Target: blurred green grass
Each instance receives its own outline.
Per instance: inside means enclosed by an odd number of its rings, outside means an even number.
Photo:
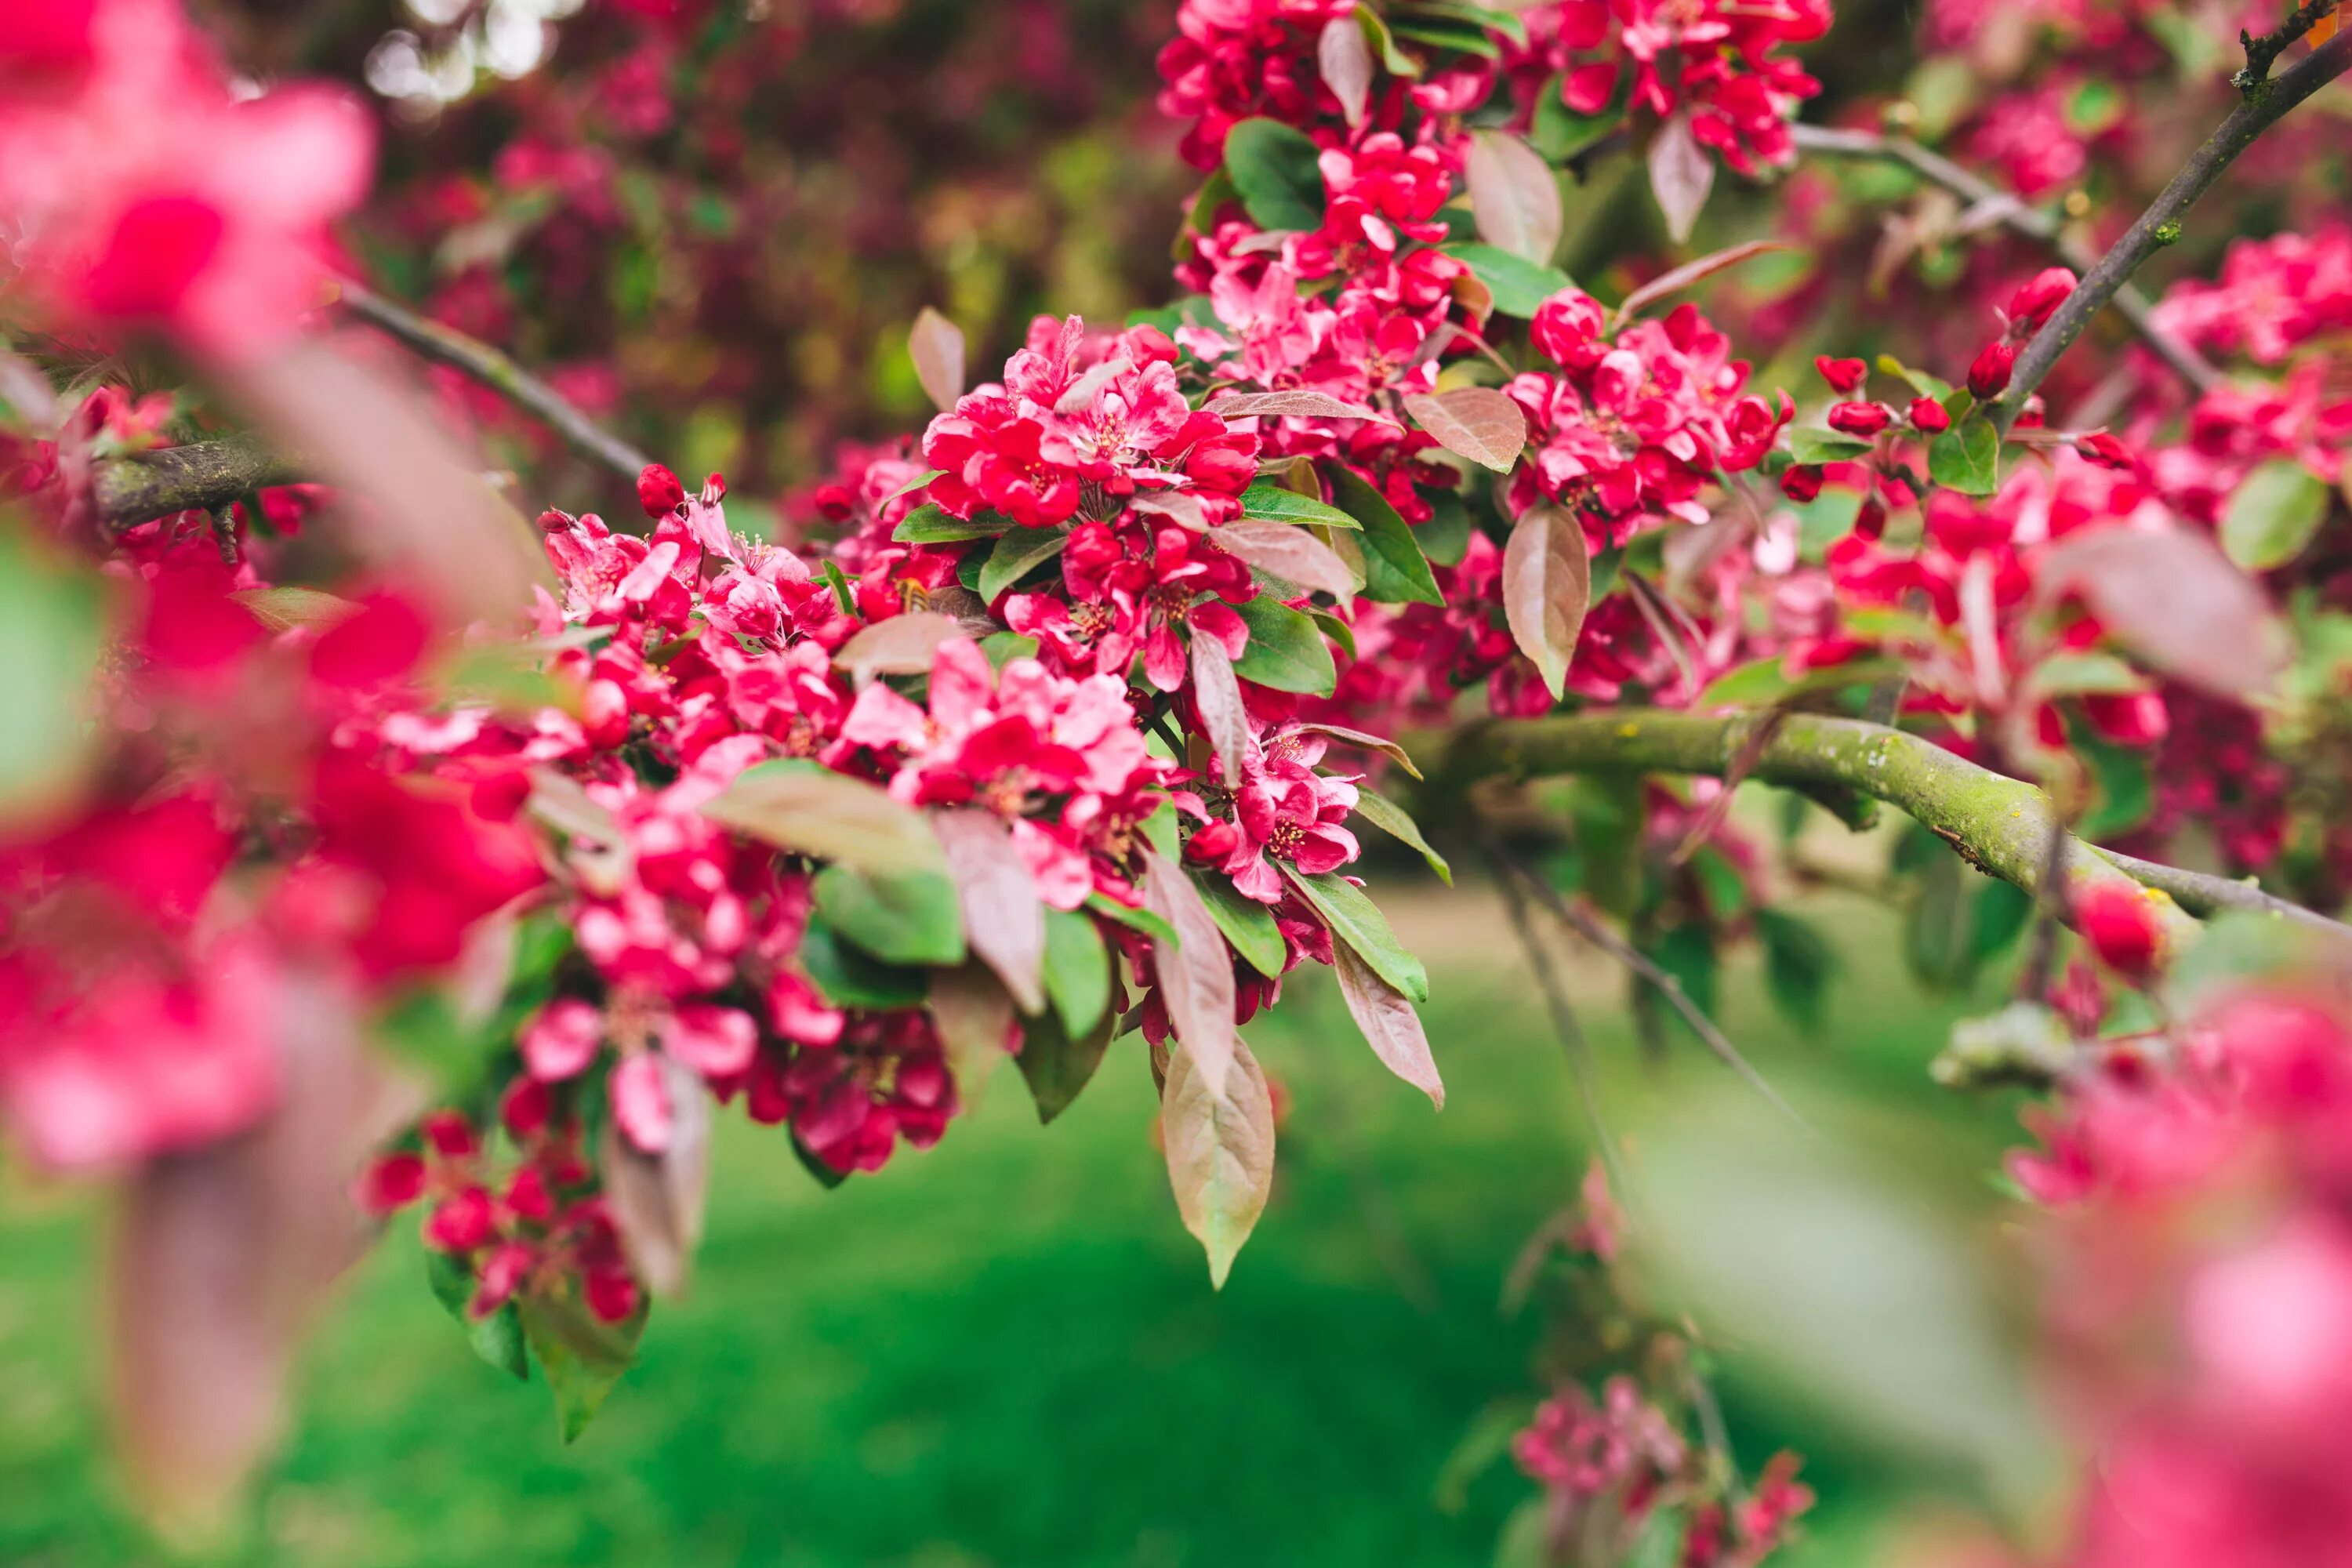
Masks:
[[[223,1562],[378,1568],[531,1563],[835,1565],[1484,1563],[1524,1483],[1498,1464],[1448,1513],[1432,1496],[1446,1455],[1486,1404],[1525,1391],[1533,1326],[1498,1312],[1499,1283],[1527,1236],[1573,1195],[1586,1140],[1566,1066],[1491,899],[1418,898],[1398,921],[1436,976],[1427,1023],[1451,1091],[1443,1114],[1380,1070],[1318,975],[1249,1030],[1255,1050],[1293,1096],[1275,1201],[1220,1296],[1176,1217],[1149,1129],[1153,1091],[1139,1041],[1122,1042],[1076,1108],[1042,1131],[1010,1070],[937,1149],[825,1194],[771,1134],[731,1120],[719,1144],[709,1237],[690,1300],[656,1312],[642,1361],[578,1445],[560,1447],[544,1386],[520,1387],[478,1363],[425,1290],[413,1227],[402,1224],[364,1266],[306,1357],[294,1431]],[[159,1560],[122,1502],[103,1455],[90,1333],[100,1215],[89,1200],[26,1194],[12,1180],[0,1212],[0,1561],[16,1568],[99,1568]],[[1728,1028],[1778,1082],[1828,1084],[1883,1107],[1932,1110],[1963,1164],[1987,1157],[2013,1125],[2002,1106],[1954,1104],[1923,1073],[1961,1004],[1916,995],[1891,964],[1890,916],[1832,905],[1827,927],[1846,961],[1822,1026],[1800,1029],[1769,1010],[1751,955],[1724,975]],[[1736,1438],[1751,1467],[1783,1442],[1800,1447],[1824,1500],[1797,1568],[1861,1562],[1891,1504],[1894,1472],[1872,1447],[1734,1385],[1727,1390]],[[1721,1070],[1685,1040],[1664,1068],[1643,1064],[1614,973],[1586,965],[1572,972],[1612,1120],[1653,1114]]]

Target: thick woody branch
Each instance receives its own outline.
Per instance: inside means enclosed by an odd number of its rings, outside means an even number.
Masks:
[[[360,283],[346,280],[341,285],[342,303],[351,312],[428,360],[449,365],[523,409],[558,434],[577,452],[632,483],[652,458],[601,426],[548,384],[498,350],[453,329],[416,314]]]
[[[99,520],[110,529],[121,530],[190,509],[214,510],[264,487],[293,482],[300,477],[295,467],[254,436],[237,435],[215,440],[121,457],[98,465],[91,485]]]
[[[1977,207],[1997,214],[2003,227],[2040,245],[2079,275],[2095,266],[2097,258],[2069,233],[2055,216],[2029,205],[1948,158],[1906,138],[1798,124],[1790,128],[1799,150],[1818,155],[1874,160],[1899,164]],[[2148,300],[2128,284],[2117,290],[2112,303],[2155,354],[2198,394],[2220,384],[2221,374],[2186,342],[2157,321]]]
[[[1443,777],[1457,787],[1488,775],[1524,779],[1592,772],[1666,773],[1724,777],[1750,751],[1749,778],[1794,788],[1843,788],[1895,805],[1937,834],[1974,867],[2039,896],[2053,865],[2063,869],[2070,910],[2084,890],[2101,884],[2143,886],[2164,891],[2178,907],[2171,922],[2185,931],[2189,914],[2235,907],[2267,910],[2352,943],[2352,928],[2221,878],[2108,855],[2063,832],[2053,805],[2040,789],[1979,766],[1918,736],[1866,721],[1800,713],[1785,715],[1759,749],[1751,742],[1765,715],[1745,714],[1721,718],[1654,711],[1601,712],[1538,720],[1491,721],[1465,731],[1447,753]],[[2052,853],[2054,833],[2063,852]]]
[[[2352,67],[2352,32],[2339,34],[2277,78],[2252,82],[2246,98],[2189,161],[2135,224],[2087,273],[2021,354],[1997,416],[2003,430],[2012,424],[2025,403],[2099,310],[2118,294],[2133,273],[2157,250],[2179,240],[2184,216],[2246,149],[2281,118]]]

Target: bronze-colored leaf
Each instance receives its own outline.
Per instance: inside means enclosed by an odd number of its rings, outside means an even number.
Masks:
[[[664,1086],[673,1116],[671,1138],[661,1154],[647,1154],[620,1134],[617,1122],[607,1121],[598,1156],[604,1194],[634,1271],[656,1295],[670,1299],[683,1290],[703,1227],[709,1168],[710,1100],[697,1074],[667,1056],[658,1056]]]
[[[1370,100],[1373,66],[1370,47],[1357,17],[1353,14],[1338,16],[1326,25],[1318,39],[1318,65],[1323,80],[1339,101],[1346,122],[1351,126],[1361,124]]]
[[[966,385],[966,346],[962,331],[936,310],[926,306],[919,314],[909,333],[908,347],[920,385],[939,409],[951,412]]]
[[[1481,130],[1472,132],[1465,164],[1465,179],[1480,238],[1538,266],[1549,265],[1559,244],[1563,226],[1563,210],[1556,172],[1523,137],[1505,130]]]
[[[1759,255],[1794,248],[1781,241],[1756,240],[1727,247],[1675,268],[1633,290],[1616,309],[1612,330],[1621,330],[1643,308],[1687,288],[1721,270]]]
[[[1211,541],[1241,560],[1300,588],[1326,593],[1343,602],[1352,597],[1358,580],[1335,551],[1298,526],[1266,519],[1245,518],[1209,531]]]
[[[1388,416],[1364,405],[1350,404],[1321,392],[1300,390],[1239,394],[1212,403],[1207,410],[1230,420],[1252,416],[1363,419],[1391,423]]]
[[[1709,195],[1716,173],[1716,158],[1696,138],[1686,109],[1673,115],[1654,134],[1646,158],[1654,194],[1666,222],[1671,238],[1678,245],[1687,240]]]
[[[861,687],[878,674],[917,675],[929,673],[934,654],[941,643],[967,634],[956,617],[935,611],[909,611],[867,626],[854,635],[835,652],[833,661]]]
[[[1024,1015],[1044,1010],[1045,910],[1032,874],[1012,841],[1009,826],[993,813],[977,808],[934,811],[931,824],[944,854],[950,878],[957,887],[967,940],[974,952],[997,974]]]
[[[2205,534],[2172,528],[2150,529],[2120,524],[2077,531],[2056,542],[2044,556],[2038,588],[2046,602],[2076,594],[2111,635],[2156,668],[2219,696],[2243,699],[2270,690],[2285,666],[2286,637],[2263,591]]]
[[[976,1105],[990,1074],[1009,1053],[1015,1016],[1013,1001],[1001,982],[982,964],[968,963],[959,968],[932,971],[929,994],[932,1016],[949,1069],[955,1081],[959,1098],[967,1110]]]
[[[1583,529],[1572,511],[1544,502],[1532,508],[1517,521],[1505,551],[1502,582],[1507,622],[1520,650],[1535,663],[1553,698],[1559,698],[1591,597],[1590,563]]]
[[[1200,1070],[1212,1092],[1222,1092],[1240,1044],[1234,1021],[1235,998],[1232,961],[1223,934],[1183,868],[1153,850],[1146,850],[1145,907],[1176,932],[1176,942],[1154,939],[1154,966],[1164,1003],[1183,1051]]]
[[[1191,664],[1194,688],[1194,702],[1207,737],[1215,751],[1222,781],[1228,789],[1238,789],[1242,779],[1242,765],[1252,731],[1232,659],[1217,638],[1196,630],[1191,639]]]
[[[1171,1055],[1160,1108],[1160,1130],[1172,1188],[1184,1225],[1203,1245],[1213,1287],[1221,1289],[1235,1257],[1264,1210],[1271,1187],[1276,1152],[1272,1099],[1262,1070],[1246,1048],[1236,1040],[1231,1068],[1221,1085],[1213,1084],[1188,1053]]]
[[[1412,1003],[1384,980],[1344,940],[1333,941],[1334,972],[1346,1005],[1377,1056],[1398,1078],[1426,1093],[1437,1109],[1444,1109],[1444,1089],[1423,1028]]]
[[[1527,447],[1527,425],[1523,410],[1511,397],[1488,387],[1464,387],[1435,395],[1411,395],[1402,399],[1406,412],[1444,447],[1498,473],[1509,473]]]
[[[710,820],[781,848],[845,864],[875,875],[945,872],[940,844],[922,814],[894,800],[881,787],[796,758],[761,763],[739,776],[701,811]]]
[[[1388,756],[1401,766],[1411,777],[1419,780],[1423,776],[1404,748],[1397,742],[1348,727],[1318,721],[1301,724],[1299,729],[1328,735],[1345,743]]]

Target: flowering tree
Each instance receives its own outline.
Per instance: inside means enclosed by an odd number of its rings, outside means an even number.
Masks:
[[[1239,1032],[1301,965],[1326,965],[1378,1059],[1443,1107],[1423,969],[1381,915],[1360,832],[1484,860],[1591,1087],[1544,936],[1580,932],[1768,1098],[1704,1004],[1718,954],[1752,941],[1791,1009],[1818,1005],[1820,939],[1773,899],[1807,868],[1728,814],[1745,783],[1862,827],[1890,805],[1911,966],[1947,982],[2020,948],[2015,1002],[1957,1033],[1937,1076],[2046,1090],[2014,1165],[2087,1478],[2053,1559],[2080,1564],[2337,1562],[2351,1518],[2352,1226],[2336,1187],[2352,1086],[2345,893],[2343,516],[2352,229],[2330,219],[2218,243],[2341,192],[2342,108],[2318,96],[2352,61],[2327,0],[2228,21],[2159,5],[1930,5],[1903,89],[1845,86],[1841,124],[1811,114],[1844,60],[1828,0],[1561,0],[1496,9],[1443,0],[1183,0],[1156,66],[1198,192],[1181,210],[1172,303],[1114,326],[1048,315],[983,379],[945,313],[913,320],[908,363],[939,411],[920,432],[854,447],[759,529],[717,474],[693,489],[594,417],[697,374],[784,397],[722,301],[743,225],[793,210],[730,127],[792,47],[739,6],[618,0],[562,24],[501,0],[372,46],[378,93],[462,117],[519,97],[521,133],[480,132],[497,195],[398,167],[370,203],[374,121],[352,93],[304,81],[259,89],[170,0],[70,0],[0,18],[0,205],[11,226],[1,630],[16,692],[0,726],[0,1121],[29,1163],[125,1184],[115,1290],[186,1310],[115,1314],[125,1456],[164,1507],[218,1497],[267,1446],[289,1346],[372,1220],[418,1215],[436,1293],[488,1362],[550,1384],[567,1439],[590,1422],[691,1268],[712,1118],[739,1107],[829,1185],[932,1143],[1006,1056],[1050,1122],[1116,1050],[1149,1055],[1175,1205],[1221,1284],[1265,1205],[1276,1160],[1275,1090]],[[1517,1532],[1537,1558],[1715,1565],[1764,1561],[1810,1503],[1790,1455],[1745,1481],[1714,1416],[1700,1330],[1623,1268],[1648,1179],[1601,1129],[1580,1210],[1538,1253],[1580,1353],[1510,1450],[1540,1493]],[[566,279],[628,271],[641,228],[680,220],[651,169],[675,153],[741,204],[688,242],[667,324],[730,341],[658,365],[611,321],[562,319]],[[2145,295],[2133,275],[2225,204],[2210,268]],[[594,71],[531,77],[552,27],[598,39]],[[394,301],[423,248],[446,261],[429,316]],[[489,340],[569,345],[544,377]],[[625,517],[529,510],[613,489]],[[478,442],[512,444],[522,475],[487,479]],[[477,62],[523,79],[469,106]]]

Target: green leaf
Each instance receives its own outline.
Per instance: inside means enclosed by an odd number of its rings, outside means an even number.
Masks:
[[[1066,1034],[1074,1038],[1087,1035],[1101,1021],[1109,1005],[1112,985],[1111,956],[1095,921],[1084,913],[1051,909],[1045,910],[1045,987]]]
[[[2255,468],[2229,500],[2221,521],[2219,540],[2231,561],[2250,572],[2269,571],[2293,561],[2306,548],[2326,513],[2329,502],[2328,486],[2293,458],[2274,458]]]
[[[844,615],[855,616],[856,613],[853,592],[845,574],[836,561],[827,560],[824,566],[824,574]]]
[[[1313,611],[1309,616],[1330,642],[1341,649],[1351,658],[1359,657],[1352,627],[1341,621],[1334,615],[1321,611]]]
[[[1273,231],[1311,231],[1320,227],[1328,199],[1318,163],[1319,150],[1310,139],[1293,127],[1270,119],[1254,118],[1238,121],[1229,130],[1225,145],[1225,169],[1251,218],[1263,229]]]
[[[1068,542],[1068,530],[1014,528],[1003,534],[979,573],[976,591],[983,601],[992,605],[998,596],[1040,564],[1058,555]]]
[[[634,1317],[618,1325],[597,1322],[576,1300],[531,1299],[520,1312],[522,1330],[555,1394],[562,1439],[566,1445],[577,1439],[598,1414],[619,1379],[633,1364],[648,1313],[642,1302]]]
[[[1320,500],[1302,495],[1288,488],[1263,481],[1250,485],[1242,497],[1244,516],[1303,524],[1355,531],[1362,526],[1355,517]]]
[[[1525,21],[1509,12],[1455,0],[1417,0],[1401,15],[1455,20],[1486,32],[1501,33],[1523,48],[1528,46],[1528,35]]]
[[[2142,692],[2150,689],[2150,679],[2113,655],[2090,652],[2054,655],[2032,668],[2029,678],[2033,691],[2043,696],[2074,695],[2120,695]]]
[[[1334,499],[1364,526],[1361,542],[1366,581],[1364,597],[1381,602],[1442,605],[1444,601],[1413,532],[1380,491],[1351,470],[1341,466],[1333,476]]]
[[[1409,19],[1405,14],[1392,17],[1390,29],[1398,37],[1430,45],[1433,47],[1492,59],[1500,58],[1500,47],[1481,26],[1433,16],[1427,20]]]
[[[1958,857],[1929,837],[1924,840],[1918,888],[1906,917],[1905,937],[1906,955],[1915,978],[1930,992],[1948,993],[1966,984],[1974,974],[1974,962],[1964,869]]]
[[[1013,526],[1011,520],[995,513],[982,511],[970,520],[956,519],[935,503],[926,503],[909,511],[894,531],[892,536],[895,542],[923,544],[959,542],[1000,536]]]
[[[1233,663],[1235,673],[1243,679],[1281,691],[1318,696],[1331,696],[1337,682],[1336,664],[1319,627],[1308,615],[1283,605],[1269,594],[1264,593],[1234,608],[1249,629],[1250,642],[1242,658]]]
[[[2147,752],[2110,742],[2091,732],[2086,724],[2070,724],[2075,753],[2087,764],[2095,786],[2095,800],[2084,812],[2075,829],[2081,837],[2095,842],[2122,835],[2142,825],[2154,810],[2156,802],[2152,756]]]
[[[475,1318],[468,1310],[477,1284],[471,1266],[462,1258],[436,1249],[427,1249],[425,1256],[428,1281],[435,1296],[465,1330],[471,1348],[483,1361],[520,1381],[528,1381],[530,1360],[517,1305],[511,1299],[486,1318]]]
[[[1837,967],[1834,952],[1811,923],[1768,907],[1753,911],[1752,920],[1763,951],[1767,986],[1777,1005],[1795,1021],[1810,1026],[1821,1023],[1827,984]]]
[[[100,578],[48,550],[18,526],[0,526],[0,669],[6,670],[7,694],[0,702],[0,825],[37,815],[71,795],[92,756],[99,732],[87,720],[103,642],[105,596]]]
[[[1656,938],[1648,952],[1658,966],[1677,981],[1687,998],[1703,1013],[1712,1017],[1717,1012],[1719,959],[1711,932],[1706,925],[1695,921],[1669,928]],[[1676,1012],[1676,1024],[1684,1023]]]
[[[1565,76],[1554,76],[1540,89],[1528,132],[1530,142],[1548,161],[1557,164],[1568,163],[1608,136],[1623,122],[1630,98],[1631,72],[1611,103],[1596,113],[1585,116],[1568,107],[1564,92]]]
[[[1934,483],[1964,494],[1978,496],[1990,495],[1998,489],[2000,434],[1988,418],[1974,414],[1932,438],[1929,448],[1929,475]]]
[[[1441,247],[1444,253],[1466,264],[1493,296],[1496,310],[1502,315],[1530,320],[1545,300],[1573,284],[1568,275],[1555,267],[1538,265],[1497,247],[1472,241],[1450,242]]]
[[[346,619],[360,608],[357,604],[337,595],[296,585],[243,591],[229,596],[246,606],[264,626],[274,633],[299,627],[328,627]]]
[[[2035,908],[2032,896],[2009,881],[1991,878],[1979,890],[1972,903],[1970,924],[1970,947],[1973,963],[1979,966],[2005,951],[2025,931]]]
[[[1072,1104],[1097,1070],[1118,1024],[1107,1012],[1088,1030],[1076,1034],[1066,1028],[1061,1017],[1052,1012],[1024,1023],[1023,1045],[1014,1060],[1035,1105],[1041,1123],[1050,1123]]]
[[[1792,426],[1789,430],[1790,455],[1797,464],[1811,466],[1854,460],[1868,455],[1872,449],[1871,443],[1825,429]]]
[[[996,670],[1000,671],[1014,658],[1035,658],[1040,646],[1036,637],[1009,631],[1001,631],[991,634],[981,640],[980,647]]]
[[[1358,5],[1356,15],[1369,43],[1385,68],[1393,75],[1407,78],[1417,78],[1422,74],[1419,63],[1399,49],[1384,21],[1369,5]]]
[[[1425,558],[1434,564],[1452,566],[1459,564],[1465,555],[1471,529],[1466,502],[1459,490],[1437,489],[1424,493],[1433,509],[1433,517],[1414,529]]]
[[[802,965],[820,993],[835,1006],[889,1010],[922,1005],[928,994],[927,978],[921,970],[893,965],[876,960],[844,941],[820,914],[811,916],[798,953]]]
[[[1244,961],[1267,978],[1280,978],[1287,949],[1270,907],[1243,896],[1223,874],[1198,867],[1186,868],[1218,929]]]
[[[840,864],[822,869],[811,884],[816,909],[839,934],[876,958],[896,964],[947,966],[961,963],[965,954],[965,939],[956,884],[947,877],[932,873],[873,875]]]
[[[1307,876],[1285,864],[1281,869],[1325,921],[1336,938],[1346,941],[1384,981],[1415,1003],[1428,1002],[1428,975],[1421,961],[1403,950],[1383,915],[1362,890],[1334,871]]]
[[[1410,814],[1368,786],[1359,784],[1357,812],[1368,821],[1420,853],[1443,881],[1451,886],[1452,879],[1449,862],[1430,846]]]
[[[1178,940],[1174,929],[1160,916],[1147,910],[1124,906],[1097,891],[1088,895],[1085,908],[1154,940],[1173,942]]]

